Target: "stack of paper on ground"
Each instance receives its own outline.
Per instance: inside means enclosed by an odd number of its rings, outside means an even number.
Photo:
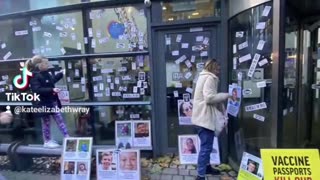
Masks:
[[[91,163],[92,143],[92,138],[65,138],[64,140],[63,149],[63,153],[62,157],[63,161],[61,168],[61,179],[64,180],[89,180],[90,178]]]
[[[263,169],[262,160],[259,158],[255,156],[245,152],[244,151],[242,159],[238,176],[238,180],[262,180],[263,176]]]
[[[140,152],[139,150],[129,149],[124,150],[108,149],[100,149],[96,151],[97,167],[97,180],[115,180],[119,179],[124,180],[140,180],[141,175],[140,172]]]
[[[150,120],[144,120],[138,121],[134,120],[136,121],[116,121],[116,127],[115,131],[116,135],[116,145],[119,149],[122,148],[128,149],[132,147],[141,149],[146,148],[150,148],[151,146],[151,127]]]
[[[199,137],[196,135],[181,135],[177,138],[179,138],[179,154],[180,164],[197,164],[198,156],[200,149],[200,145],[201,143]],[[214,141],[211,154],[210,155],[210,164],[212,164],[217,165],[221,163],[220,160],[220,155],[218,142],[218,138],[214,136]]]

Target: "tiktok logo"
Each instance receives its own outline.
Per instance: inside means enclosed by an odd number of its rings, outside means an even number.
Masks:
[[[29,84],[29,77],[32,77],[33,76],[32,72],[31,72],[26,68],[28,67],[23,67],[22,70],[22,75],[20,74],[14,77],[13,82],[14,86],[19,89],[22,90],[28,89],[27,88]]]

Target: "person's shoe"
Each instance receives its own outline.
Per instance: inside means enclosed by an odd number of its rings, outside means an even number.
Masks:
[[[220,171],[211,167],[211,165],[208,165],[206,169],[206,174],[216,175],[220,175]]]
[[[51,140],[49,141],[44,143],[44,147],[47,148],[57,148],[61,146],[55,142]]]
[[[207,178],[203,177],[197,176],[196,180],[205,180]]]

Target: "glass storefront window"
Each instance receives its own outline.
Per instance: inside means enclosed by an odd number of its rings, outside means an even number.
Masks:
[[[9,0],[1,0],[0,3],[0,14],[6,14],[18,12],[23,11],[34,10],[62,6],[68,5],[77,4],[82,2],[82,0],[52,0],[48,1],[38,0],[13,0],[15,1]]]
[[[99,106],[94,107],[93,111],[95,120],[94,124],[96,135],[96,139],[97,145],[115,145],[115,122],[121,120],[151,120],[151,106],[147,105],[126,105],[124,106]]]
[[[90,48],[93,53],[112,52],[139,51],[146,50],[148,46],[147,43],[147,21],[143,5],[134,5],[136,6],[119,7],[103,9],[98,9],[89,11],[89,16],[91,20],[91,25],[88,29],[89,42]]]
[[[95,141],[94,145],[115,145],[115,121],[128,120],[151,120],[151,105],[125,105],[123,106],[94,106],[90,107],[80,106],[69,106],[72,108],[90,108],[91,110],[89,114],[79,113],[62,113],[70,136],[75,137],[86,137],[90,136],[94,137]],[[32,113],[22,113],[18,115],[14,114],[14,120],[11,124],[5,125],[0,125],[0,139],[1,143],[9,143],[19,139],[24,138],[28,144],[41,144],[43,140],[42,138],[41,123],[40,119],[35,119]],[[51,137],[61,143],[63,138],[61,133],[52,119],[51,124]],[[6,106],[1,106],[0,108],[1,112],[6,110]],[[16,106],[11,106],[12,111]]]
[[[79,54],[84,53],[84,41],[82,16],[82,12],[73,12],[71,13],[57,14],[53,14],[36,17],[32,17],[29,23],[30,34],[32,34],[33,45],[32,54],[40,54],[48,56],[62,55]]]
[[[161,2],[162,10],[162,21],[166,22],[171,21],[175,21],[193,19],[198,19],[202,18],[215,16],[218,17],[220,16],[221,1],[219,0],[208,0],[206,1],[187,1],[165,2]]]
[[[229,26],[230,30],[230,63],[229,69],[232,70],[231,78],[229,82],[230,84],[235,83],[242,87],[243,92],[241,102],[241,106],[237,117],[238,121],[232,121],[232,125],[233,129],[231,131],[237,141],[231,149],[235,149],[236,152],[231,152],[240,160],[242,156],[242,151],[247,150],[257,153],[257,149],[269,147],[271,146],[271,105],[272,73],[272,60],[271,56],[272,50],[272,3],[267,3],[253,8],[239,14],[231,19]],[[238,138],[243,136],[243,140]],[[246,147],[248,149],[242,149],[242,147]]]
[[[0,52],[0,60],[16,59],[20,59],[26,57],[30,57],[32,54],[33,45],[32,34],[30,31],[28,23],[29,23],[29,18],[21,18],[17,19],[5,20],[0,21],[0,41],[1,45]]]
[[[67,61],[63,60],[57,61],[50,61],[51,66],[49,70],[52,75],[58,73],[62,69],[66,69],[66,74],[61,80],[56,83],[56,87],[60,88],[63,90],[69,91],[69,97],[71,102],[76,101],[87,101],[89,98],[87,81],[88,83],[87,74],[87,65],[85,60],[71,60]],[[15,93],[19,94],[25,92],[30,92],[30,87],[26,91],[22,91],[13,86],[13,78],[17,75],[21,73],[20,69],[22,64],[24,66],[25,61],[13,61],[11,62],[1,63],[2,68],[0,70],[0,101],[4,102],[8,101],[5,93],[12,92],[10,93]]]
[[[36,54],[48,56],[79,54],[84,53],[84,46],[82,16],[81,12],[74,12],[70,13],[46,15],[38,17],[16,19],[0,21],[0,59],[3,60],[14,59],[29,58]]]
[[[150,67],[149,56],[144,56],[140,56],[132,57],[110,58],[104,58],[90,59],[90,69],[92,78],[91,80],[93,88],[93,100],[96,101],[149,101],[151,92],[150,85]]]

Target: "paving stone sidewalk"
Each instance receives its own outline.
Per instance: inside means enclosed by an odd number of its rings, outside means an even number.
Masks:
[[[149,159],[141,158],[141,180],[195,180],[197,173],[195,165],[180,165],[178,157],[172,156],[166,156],[154,159]],[[16,172],[18,171],[12,171],[4,166],[0,166],[0,173],[8,180],[48,180],[60,180],[60,162],[59,158],[46,160],[46,157],[34,160],[34,165],[24,171]],[[223,164],[214,168],[221,170],[221,175],[217,176],[208,175],[206,179],[209,180],[236,180],[237,173],[232,170],[230,166]],[[92,162],[91,176],[90,180],[96,180],[95,173],[96,170],[94,158]]]

